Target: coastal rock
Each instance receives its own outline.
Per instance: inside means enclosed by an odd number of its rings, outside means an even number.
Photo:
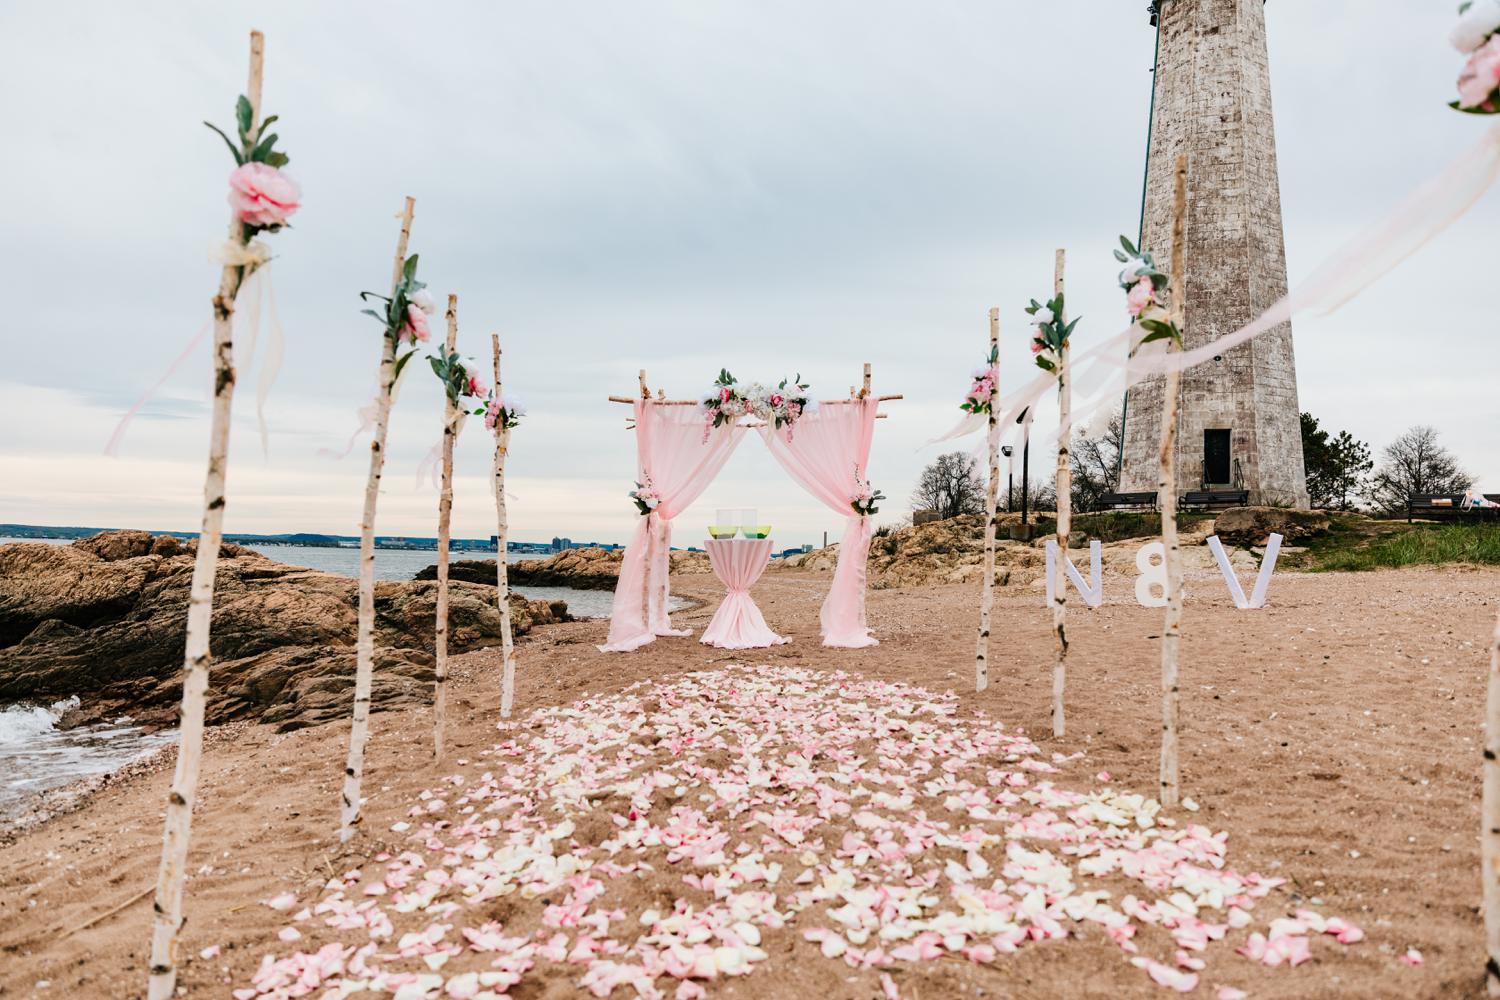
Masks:
[[[85,706],[74,722],[90,722],[124,713],[147,725],[174,725],[180,696],[180,671],[195,543],[141,532],[107,532],[64,546],[20,542],[0,547],[0,700],[54,700],[78,694]],[[215,598],[209,723],[218,724],[241,718],[260,718],[287,730],[348,715],[351,706],[358,582],[338,575],[286,565],[247,549],[225,544],[221,549]],[[436,585],[420,581],[382,581],[376,587],[377,660],[373,702],[376,710],[428,702],[431,694]],[[456,581],[449,588],[451,653],[500,644],[500,619],[491,588]],[[513,632],[522,636],[537,626],[568,619],[564,602],[531,601],[511,594]]]
[[[1263,546],[1271,533],[1280,533],[1286,542],[1293,543],[1326,532],[1332,522],[1325,511],[1262,507],[1241,507],[1226,510],[1218,515],[1214,530],[1225,544]]]

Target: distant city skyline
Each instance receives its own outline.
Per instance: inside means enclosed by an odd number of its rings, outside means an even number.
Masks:
[[[377,0],[359,9],[266,0],[253,8],[81,2],[0,8],[0,89],[0,126],[15,154],[0,162],[8,198],[0,267],[17,295],[0,392],[0,520],[35,523],[134,524],[197,529],[207,435],[208,351],[193,355],[134,424],[116,460],[100,454],[117,420],[205,324],[217,270],[209,255],[224,231],[227,157],[202,119],[225,123],[243,83],[247,30],[266,32],[266,101],[305,197],[292,229],[275,237],[272,274],[287,345],[285,368],[269,397],[270,453],[262,455],[253,416],[257,369],[243,367],[229,474],[227,532],[358,534],[367,444],[335,461],[318,452],[343,449],[373,388],[379,331],[356,296],[387,281],[402,196],[418,199],[411,244],[436,295],[459,294],[460,351],[484,357],[491,331],[505,337],[506,383],[530,405],[508,463],[511,538],[544,542],[556,533],[623,543],[633,528],[634,447],[621,408],[604,397],[632,392],[639,367],[673,398],[697,394],[722,366],[755,381],[801,373],[821,399],[842,396],[871,361],[876,391],[905,393],[877,428],[869,478],[890,497],[876,522],[900,519],[923,466],[938,454],[921,444],[948,427],[987,342],[987,309],[1001,309],[1003,393],[1031,377],[1023,303],[1051,288],[1053,248],[1069,249],[1068,300],[1080,351],[1119,331],[1125,320],[1111,247],[1139,223],[1154,36],[1142,3],[1015,5],[746,2],[434,8],[413,25],[409,8]],[[1266,6],[1291,285],[1478,139],[1484,124],[1447,110],[1461,61],[1447,44],[1452,6],[1365,2]],[[1301,408],[1380,449],[1413,423],[1432,424],[1486,492],[1500,491],[1499,339],[1461,333],[1461,363],[1434,361],[1434,319],[1447,331],[1488,331],[1500,301],[1490,270],[1497,196],[1493,191],[1467,218],[1336,315],[1297,321]],[[675,544],[700,545],[715,508],[755,506],[781,547],[841,535],[842,521],[786,478],[758,440],[748,437],[716,484],[675,522]],[[378,534],[435,534],[437,495],[415,472],[441,433],[441,390],[420,361],[408,375],[393,421]],[[488,436],[474,419],[459,441],[453,532],[468,538],[495,533]]]

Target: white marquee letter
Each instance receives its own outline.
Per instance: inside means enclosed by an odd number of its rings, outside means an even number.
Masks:
[[[1278,558],[1283,536],[1273,532],[1269,538],[1258,576],[1251,597],[1247,600],[1240,583],[1231,565],[1220,540],[1215,534],[1207,540],[1221,571],[1236,607],[1242,610],[1259,609],[1264,607],[1268,586]]]
[[[1136,565],[1141,574],[1136,581],[1136,598],[1141,607],[1154,608],[1166,607],[1168,586],[1165,559],[1165,546],[1163,542],[1157,541],[1145,545],[1139,550],[1136,559]],[[1159,589],[1159,595],[1152,592],[1154,587]]]
[[[1085,585],[1082,577],[1070,557],[1065,555],[1062,560],[1066,575],[1088,607],[1095,608],[1102,606],[1103,595],[1101,574],[1102,546],[1101,541],[1093,540],[1090,544],[1090,585]],[[1058,549],[1055,539],[1049,539],[1046,544],[1046,592],[1047,606],[1052,607],[1056,599],[1056,568]]]

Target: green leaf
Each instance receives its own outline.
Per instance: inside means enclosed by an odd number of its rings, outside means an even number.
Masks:
[[[279,119],[279,115],[270,115],[261,121],[258,131],[258,136],[263,136],[270,125]]]
[[[1126,254],[1119,250],[1114,250],[1113,254],[1117,261],[1128,264],[1129,258]]]
[[[1458,100],[1447,103],[1449,107],[1461,113],[1473,115],[1492,115],[1496,113],[1479,107],[1470,108],[1461,106]]]
[[[1050,372],[1056,372],[1056,365],[1049,360],[1040,356],[1038,356],[1034,359],[1038,367]]]
[[[236,117],[241,139],[248,144],[250,130],[253,117],[253,109],[247,97],[241,94],[236,104]]]
[[[418,265],[418,254],[412,254],[406,260],[403,267],[403,277],[405,281],[410,282],[414,281]],[[419,288],[424,286],[416,286]]]
[[[435,357],[430,357],[428,360],[435,374],[445,381],[447,381],[446,367],[440,359]]]
[[[1139,252],[1135,245],[1125,236],[1121,235],[1120,240],[1121,246],[1128,255],[1133,256],[1140,256]]]
[[[284,153],[278,151],[274,151],[267,154],[264,159],[264,162],[273,167],[280,168],[289,163],[289,157]]]
[[[260,141],[251,152],[250,159],[256,162],[264,162],[266,157],[271,151],[278,138],[277,134],[272,133]]]
[[[414,349],[397,359],[394,370],[393,379],[399,378],[405,366],[418,352]]]
[[[362,309],[361,313],[375,318],[383,324],[386,323],[386,317],[372,309]]]
[[[240,150],[224,132],[210,122],[204,121],[203,123],[220,136],[228,147],[237,164],[242,166],[244,161]]]

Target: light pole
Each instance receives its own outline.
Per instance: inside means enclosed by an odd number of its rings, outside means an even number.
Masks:
[[[1010,444],[1001,447],[1002,454],[1007,458],[1007,513],[1013,512],[1014,507],[1013,486],[1013,458],[1014,448]]]
[[[1027,530],[1029,509],[1029,425],[1026,425],[1023,437],[1023,467],[1021,532],[1024,540],[1030,535]],[[1017,424],[1024,424],[1029,412],[1029,407],[1022,410],[1017,419]]]

